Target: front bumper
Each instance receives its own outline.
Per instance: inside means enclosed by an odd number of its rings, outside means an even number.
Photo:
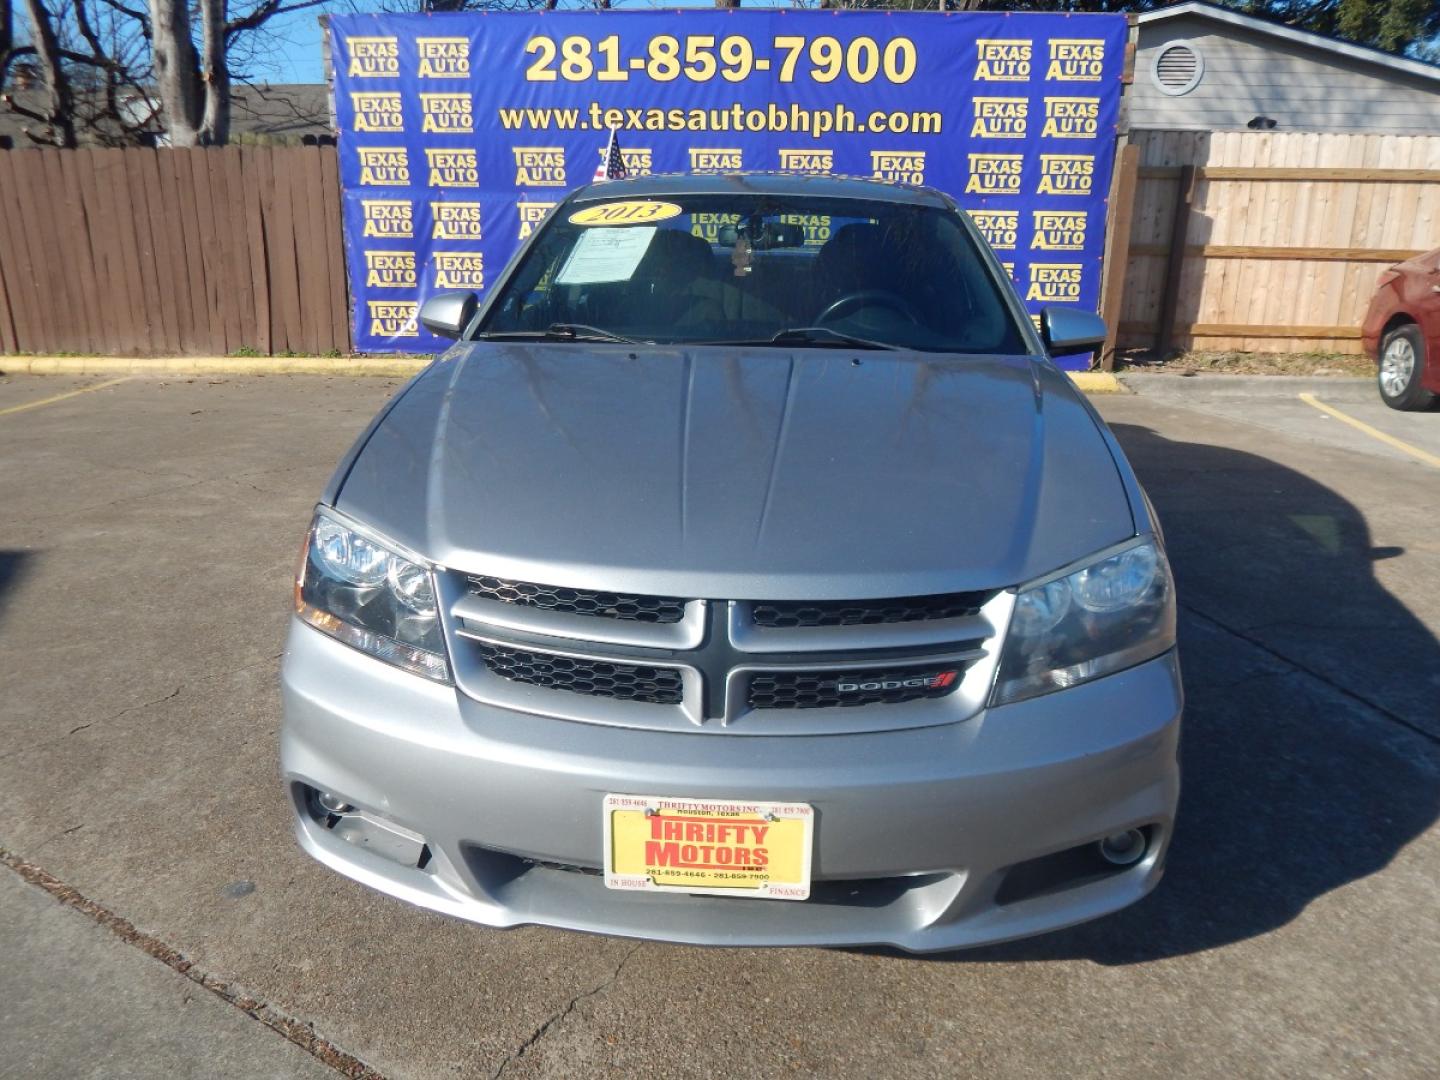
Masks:
[[[960,724],[863,734],[780,736],[642,731],[545,718],[492,707],[381,663],[294,621],[281,673],[285,714],[280,753],[302,847],[325,865],[392,896],[493,927],[533,924],[696,944],[849,946],[885,944],[913,951],[954,949],[1041,933],[1110,913],[1143,897],[1160,879],[1178,797],[1178,741],[1182,696],[1175,654],[1066,691],[983,712]],[[800,902],[611,891],[593,871],[601,861],[601,800],[606,793],[808,802],[816,808],[812,899]],[[1016,892],[1014,866],[1084,846],[1133,826],[1146,830],[1150,845],[1139,863],[1106,874],[1082,873]],[[315,812],[312,789],[336,793],[365,813],[415,834],[426,846],[420,867],[347,841]]]

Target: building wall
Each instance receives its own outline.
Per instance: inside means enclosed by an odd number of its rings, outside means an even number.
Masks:
[[[1261,114],[1277,121],[1276,131],[1314,131],[1396,134],[1440,134],[1440,81],[1423,79],[1302,45],[1194,16],[1181,16],[1141,26],[1130,106],[1132,128],[1196,130],[1243,130],[1251,119]],[[1153,79],[1154,60],[1167,44],[1178,41],[1193,45],[1204,59],[1204,74],[1195,89],[1182,96],[1167,96]]]

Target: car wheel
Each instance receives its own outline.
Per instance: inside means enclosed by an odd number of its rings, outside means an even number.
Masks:
[[[1385,336],[1381,348],[1378,369],[1378,388],[1383,401],[1392,408],[1405,411],[1416,411],[1431,408],[1437,396],[1422,386],[1422,374],[1424,366],[1424,343],[1419,327],[1414,324],[1408,324],[1397,328]]]

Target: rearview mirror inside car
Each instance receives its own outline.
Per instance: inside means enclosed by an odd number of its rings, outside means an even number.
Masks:
[[[1104,320],[1096,314],[1082,309],[1059,306],[1046,306],[1041,313],[1041,330],[1044,344],[1051,355],[1067,355],[1091,351],[1101,347],[1107,336]]]
[[[456,290],[437,293],[425,300],[419,311],[419,321],[427,329],[438,336],[451,339],[458,339],[474,316],[478,306],[478,299],[473,292]]]

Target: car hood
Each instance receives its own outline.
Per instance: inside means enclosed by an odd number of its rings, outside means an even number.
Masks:
[[[630,346],[477,342],[459,346],[419,377],[372,430],[340,486],[336,507],[446,567],[548,584],[695,597],[844,599],[927,594],[1016,585],[1132,535],[1135,525],[1123,482],[1098,423],[1069,380],[1047,363],[1027,359],[816,349]]]

